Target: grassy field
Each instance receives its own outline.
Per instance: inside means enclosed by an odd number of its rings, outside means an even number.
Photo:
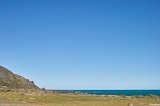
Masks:
[[[34,106],[42,105],[47,106],[127,106],[127,104],[131,102],[132,104],[133,102],[134,106],[146,106],[150,104],[160,104],[160,97],[154,97],[150,96],[142,97],[127,97],[123,96],[119,97],[113,96],[115,97],[105,96],[93,96],[81,95],[65,94],[61,94],[43,93],[31,93],[5,92],[0,92],[0,106],[8,106],[12,105],[16,106],[29,106],[27,105]]]

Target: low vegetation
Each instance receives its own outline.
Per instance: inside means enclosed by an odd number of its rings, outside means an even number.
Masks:
[[[29,92],[31,93],[17,92],[0,92],[0,104],[8,105],[19,104],[19,106],[28,105],[36,105],[55,106],[127,106],[128,103],[133,103],[134,105],[135,106],[146,106],[150,104],[160,104],[160,97],[154,96],[150,96],[134,97],[115,96],[99,96],[83,95],[67,94],[51,93]]]

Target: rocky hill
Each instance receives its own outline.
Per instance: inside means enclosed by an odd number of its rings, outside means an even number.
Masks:
[[[13,73],[9,70],[1,66],[0,67],[0,87],[4,87],[4,86],[8,88],[15,89],[38,89],[38,88],[34,83],[33,81],[29,81],[29,80],[19,75]]]

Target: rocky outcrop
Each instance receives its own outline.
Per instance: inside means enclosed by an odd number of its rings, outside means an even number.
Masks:
[[[19,75],[13,73],[9,70],[1,66],[0,67],[0,86],[1,88],[5,87],[6,89],[6,87],[12,89],[38,89],[38,88],[34,83],[33,81],[29,81],[29,80]]]

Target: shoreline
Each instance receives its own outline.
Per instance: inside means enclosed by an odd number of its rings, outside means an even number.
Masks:
[[[28,92],[19,92],[7,91],[9,92],[0,91],[0,104],[6,106],[4,105],[15,106],[21,106],[25,105],[32,106],[42,106],[40,105],[49,106],[105,106],[103,105],[110,106],[127,106],[128,103],[133,103],[134,105],[135,106],[160,106],[160,97],[158,96],[152,96],[154,97],[148,96],[141,97],[137,96],[126,96],[108,95],[91,95],[81,94],[67,93],[49,92],[44,91]],[[13,105],[14,104],[16,105]]]
[[[55,90],[39,89],[22,89],[24,88],[20,89],[15,89],[3,88],[5,89],[0,89],[0,92],[13,92],[28,93],[34,93],[32,92],[37,93],[35,92],[40,93],[46,93],[61,94],[65,94],[78,95],[82,95],[86,96],[84,95],[91,96],[101,96],[116,97],[143,97],[141,98],[146,97],[160,97],[160,95],[153,94],[151,93],[147,95],[137,94],[133,95],[117,94],[109,94],[103,93],[105,94],[101,93],[97,93],[93,92],[94,93],[86,92],[82,92],[85,91],[136,91],[134,90]],[[160,90],[150,90],[152,91],[159,91],[160,93]],[[150,91],[148,90],[144,90],[145,91]],[[144,91],[142,90],[140,90],[140,91]]]
[[[140,97],[147,96],[160,96],[160,90],[49,90],[50,91],[55,91],[61,93],[77,94],[78,96],[78,94],[87,95],[104,96],[131,96],[129,97],[136,96],[142,96]],[[129,92],[138,91],[136,92],[140,91],[139,93],[135,93],[134,95],[134,93],[130,94],[127,94],[125,91]],[[147,91],[156,91],[154,92],[149,92]],[[149,93],[147,93],[144,94],[142,93],[147,92]],[[119,92],[119,91],[123,91],[124,92]],[[155,92],[158,92],[157,95]],[[118,93],[116,92],[118,91]]]

